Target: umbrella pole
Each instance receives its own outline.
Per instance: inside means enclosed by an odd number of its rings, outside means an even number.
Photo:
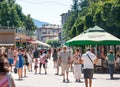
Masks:
[[[96,44],[95,46],[95,55],[97,56],[98,51],[97,46]]]

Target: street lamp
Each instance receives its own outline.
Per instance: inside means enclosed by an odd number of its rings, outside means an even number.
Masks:
[[[7,24],[9,30],[9,25],[10,21],[8,19]]]

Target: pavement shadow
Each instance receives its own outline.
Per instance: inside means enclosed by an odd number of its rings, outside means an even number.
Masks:
[[[94,80],[98,78],[93,78],[95,77],[91,78]]]
[[[115,77],[111,79],[110,78],[108,79],[105,80],[120,80],[120,78],[119,77]]]
[[[24,78],[28,78],[30,76],[23,76],[25,77],[21,77]]]
[[[84,83],[84,81],[76,82],[75,80],[75,83]]]
[[[24,79],[19,80],[21,79],[14,79],[17,81],[24,81]]]
[[[40,74],[38,75],[47,75],[49,74],[42,73]]]
[[[76,83],[84,83],[84,81],[79,81],[81,82],[73,82]],[[61,82],[64,83],[74,83],[70,81],[68,82]]]
[[[67,82],[67,81],[61,83],[73,83],[71,81]]]

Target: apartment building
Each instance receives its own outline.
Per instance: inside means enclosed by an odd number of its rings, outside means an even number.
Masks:
[[[43,42],[47,42],[49,40],[55,40],[59,39],[59,34],[61,31],[61,26],[60,25],[50,24],[46,24],[48,25],[44,25],[36,30],[36,35],[37,39]]]

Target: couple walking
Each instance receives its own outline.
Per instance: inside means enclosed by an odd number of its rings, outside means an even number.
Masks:
[[[63,46],[63,51],[60,52],[60,56],[59,57],[61,61],[61,65],[63,74],[63,82],[67,81],[68,83],[69,81],[68,77],[69,69],[69,64],[71,60],[72,60],[72,61],[74,65],[74,73],[76,81],[78,81],[79,83],[81,76],[81,63],[83,64],[84,74],[85,83],[86,87],[88,87],[88,84],[89,82],[89,86],[92,87],[92,81],[93,75],[94,65],[97,61],[97,57],[90,51],[90,48],[87,49],[85,53],[81,55],[78,48],[77,50],[76,48],[75,55],[74,53],[73,58],[70,58],[70,54],[69,53],[66,49],[68,48],[64,47]],[[66,73],[66,81],[65,78],[65,71]]]

